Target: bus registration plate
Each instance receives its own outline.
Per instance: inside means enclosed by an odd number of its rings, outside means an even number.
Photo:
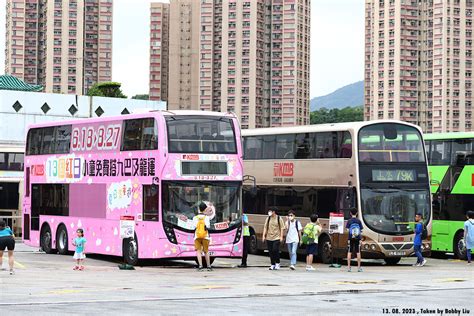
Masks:
[[[392,251],[387,254],[390,256],[405,256],[406,254],[406,252],[404,251]]]

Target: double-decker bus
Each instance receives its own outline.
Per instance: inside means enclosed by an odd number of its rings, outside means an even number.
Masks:
[[[429,234],[422,247],[426,255],[430,250],[431,226],[431,201],[426,156],[421,130],[417,126],[397,121],[361,122],[247,130],[242,131],[244,139],[244,164],[245,176],[243,200],[244,213],[248,213],[251,230],[253,251],[264,248],[260,240],[268,209],[277,207],[283,216],[289,209],[294,210],[304,225],[312,212],[318,213],[324,230],[319,238],[319,256],[323,262],[328,263],[334,258],[344,258],[347,250],[347,233],[345,229],[343,234],[330,234],[329,223],[330,213],[343,213],[344,219],[349,219],[352,207],[358,209],[358,215],[363,224],[362,258],[384,259],[387,264],[397,264],[402,257],[413,255],[414,223],[415,214],[422,213]]]
[[[466,249],[463,237],[463,226],[468,210],[474,210],[474,132],[450,133],[425,134],[426,149],[428,156],[429,170],[431,181],[431,192],[433,196],[433,214],[432,251],[453,253],[459,258],[466,258]]]
[[[87,251],[91,253],[122,256],[128,264],[136,264],[139,259],[154,258],[173,258],[192,259],[195,255],[192,219],[200,202],[207,203],[211,226],[209,230],[211,239],[210,252],[211,257],[241,257],[242,251],[241,230],[241,207],[242,163],[241,140],[239,124],[234,114],[196,111],[152,111],[145,113],[122,116],[33,125],[28,129],[25,162],[25,192],[23,202],[23,237],[26,245],[39,246],[47,253],[58,252],[65,255],[71,248],[76,229],[83,228],[87,242]]]

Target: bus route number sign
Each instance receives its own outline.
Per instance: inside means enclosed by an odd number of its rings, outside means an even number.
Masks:
[[[372,172],[372,180],[379,182],[389,182],[393,181],[398,182],[416,182],[416,171],[411,169],[373,169]]]

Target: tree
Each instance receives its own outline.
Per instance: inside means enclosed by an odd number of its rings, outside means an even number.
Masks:
[[[145,100],[149,100],[149,95],[147,94],[138,94],[134,96],[133,95],[132,99]]]
[[[97,83],[92,86],[89,90],[87,95],[90,96],[113,97],[111,98],[127,98],[127,96],[123,94],[123,93],[120,88],[121,87],[121,83],[115,82],[100,82],[102,83]]]
[[[346,107],[342,109],[337,109],[337,108],[329,110],[326,108],[322,108],[318,110],[311,112],[310,117],[310,124],[320,124],[331,123],[348,122],[363,121],[363,106],[357,107]]]

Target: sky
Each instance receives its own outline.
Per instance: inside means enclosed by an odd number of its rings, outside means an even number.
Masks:
[[[364,59],[364,0],[311,0],[311,37],[310,94],[311,98],[327,94],[343,86],[363,79]],[[149,8],[151,0],[114,0],[113,49],[113,58],[112,81],[122,82],[122,89],[126,95],[148,94],[149,54]],[[0,74],[4,74],[5,26],[5,0],[0,0]]]

